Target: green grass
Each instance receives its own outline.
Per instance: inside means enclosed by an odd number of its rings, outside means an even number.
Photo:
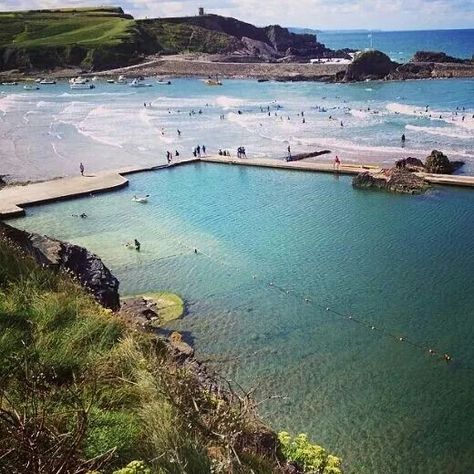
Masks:
[[[123,18],[107,16],[91,16],[87,15],[74,17],[68,15],[64,16],[45,18],[41,17],[37,18],[33,15],[25,18],[0,15],[0,46],[11,46],[22,47],[82,45],[86,46],[113,45],[125,41],[132,40],[136,25],[135,21]]]
[[[257,453],[244,451],[236,443],[237,435],[250,434],[260,427],[259,422],[239,405],[217,399],[198,384],[196,378],[170,360],[163,342],[152,334],[140,332],[116,315],[102,308],[81,288],[68,277],[40,267],[0,237],[0,449],[4,472],[31,472],[32,463],[42,463],[44,472],[58,472],[58,466],[67,463],[63,472],[83,472],[96,470],[107,474],[135,460],[142,460],[152,473],[209,473],[212,465],[232,466],[235,473],[248,473],[253,465],[255,473],[272,472],[275,460],[268,460]],[[211,446],[220,456],[216,461],[210,453]],[[183,302],[173,297],[173,307]],[[170,296],[161,294],[160,298],[170,302]],[[236,451],[241,455],[237,462]]]

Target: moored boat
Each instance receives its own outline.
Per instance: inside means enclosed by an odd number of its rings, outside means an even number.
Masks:
[[[24,84],[23,89],[28,91],[39,90],[40,88],[39,86],[35,85],[25,85]]]
[[[204,83],[209,86],[219,86],[223,85],[221,81],[220,81],[217,76],[215,79],[212,79],[210,76],[208,79],[204,80]]]
[[[78,90],[91,89],[95,88],[94,84],[90,83],[89,79],[79,76],[75,78],[71,78],[69,82],[70,84],[70,88],[74,90],[74,89]]]
[[[2,82],[2,86],[15,86],[19,84],[16,82]]]
[[[52,79],[53,80],[46,79],[42,79],[40,82],[40,84],[45,85],[52,85],[56,84],[56,80]]]
[[[128,85],[131,87],[139,88],[140,87],[150,87],[153,85],[151,84],[142,82],[137,79],[135,79]]]
[[[85,90],[94,89],[95,87],[95,85],[90,83],[71,83],[70,85],[70,89],[75,90]]]

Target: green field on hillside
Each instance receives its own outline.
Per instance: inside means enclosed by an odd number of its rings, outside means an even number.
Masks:
[[[136,22],[132,19],[128,18],[114,9],[67,9],[69,10],[10,12],[0,14],[0,46],[32,47],[39,46],[63,46],[76,44],[85,46],[112,45],[129,40],[135,32]]]

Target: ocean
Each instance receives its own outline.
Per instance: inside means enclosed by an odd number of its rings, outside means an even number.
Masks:
[[[333,49],[351,48],[361,50],[372,47],[382,51],[390,56],[392,60],[399,62],[406,62],[413,56],[416,51],[427,51],[444,52],[449,55],[460,58],[469,59],[474,56],[474,29],[459,29],[457,30],[395,31],[380,31],[342,32],[323,31],[317,34],[318,41]]]
[[[423,81],[381,82],[346,84],[257,82],[250,80],[229,80],[221,87],[210,87],[195,79],[176,79],[171,86],[157,85],[153,79],[148,79],[155,86],[136,89],[124,85],[99,82],[94,90],[71,91],[67,82],[43,87],[37,91],[26,91],[20,86],[0,86],[0,175],[6,174],[15,180],[44,179],[76,173],[81,161],[90,172],[133,164],[153,165],[166,162],[166,151],[178,152],[182,158],[190,157],[194,146],[205,144],[209,153],[216,153],[219,148],[229,150],[234,154],[237,147],[244,146],[249,156],[281,158],[286,155],[287,145],[291,146],[293,153],[326,150],[332,151],[319,159],[331,162],[337,154],[343,162],[359,163],[376,162],[391,167],[396,159],[411,156],[423,159],[434,149],[439,149],[453,159],[466,161],[466,165],[460,172],[474,172],[474,79]],[[403,148],[401,140],[402,133],[407,137]]]

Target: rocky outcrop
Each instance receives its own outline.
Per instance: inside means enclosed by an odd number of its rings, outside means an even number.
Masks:
[[[398,80],[421,79],[467,77],[474,77],[474,61],[467,59],[462,59],[449,56],[441,52],[429,52],[419,51],[411,58],[409,62],[398,66],[385,78],[388,80]]]
[[[451,171],[451,165],[449,160],[447,156],[441,152],[436,150],[433,150],[426,160],[426,171],[430,173],[441,174],[449,174]]]
[[[120,308],[121,315],[134,324],[142,328],[147,328],[155,321],[159,320],[158,312],[151,302],[142,297],[135,297],[131,298],[126,298],[121,301],[121,310]]]
[[[383,79],[388,75],[395,70],[398,64],[394,62],[385,54],[377,50],[364,52],[355,57],[354,61],[349,65],[345,73],[343,81],[346,82]]]
[[[300,61],[314,58],[333,57],[335,52],[319,42],[314,34],[298,34],[290,32],[287,28],[276,25],[272,25],[261,28],[234,18],[211,14],[201,16],[168,18],[161,20],[148,20],[148,23],[163,21],[170,24],[191,25],[228,36],[238,42],[232,44],[236,48],[234,52],[237,56],[253,58],[258,58],[265,61],[281,59],[289,57]],[[346,52],[340,51],[338,57],[349,57]]]
[[[410,60],[411,63],[469,63],[471,60],[466,60],[449,56],[443,52],[437,52],[417,51],[414,55]]]
[[[450,161],[447,156],[440,151],[437,150],[433,150],[430,155],[426,158],[425,167],[426,172],[436,174],[451,174],[462,166],[463,166],[464,162],[460,161]]]
[[[114,311],[118,310],[120,306],[119,291],[119,282],[103,263],[99,257],[82,247],[37,234],[23,231],[0,222],[0,235],[7,239],[27,254],[33,257],[40,265],[72,274],[95,298],[101,305]]]
[[[451,174],[464,165],[464,161],[450,161],[446,155],[439,151],[433,150],[427,158],[425,164],[421,159],[410,157],[398,160],[395,164],[396,168],[412,172],[424,172],[436,174]]]
[[[422,178],[404,169],[396,168],[392,168],[378,172],[364,172],[359,174],[353,178],[352,184],[354,188],[363,189],[378,189],[396,193],[407,194],[419,194],[423,193],[429,188],[429,184]]]
[[[425,171],[425,166],[421,159],[410,157],[398,160],[395,164],[396,168],[404,169],[411,172],[421,172]]]

